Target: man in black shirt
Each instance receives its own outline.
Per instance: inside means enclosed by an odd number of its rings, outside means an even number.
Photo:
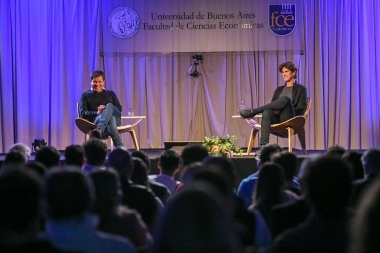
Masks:
[[[297,73],[297,69],[292,62],[285,62],[280,65],[278,69],[281,73],[285,83],[284,85],[280,86],[275,90],[271,103],[265,105],[258,108],[250,109],[248,108],[239,110],[239,113],[242,118],[253,118],[256,114],[262,113],[260,148],[256,155],[260,154],[262,148],[269,143],[270,128],[271,124],[275,124],[283,122],[297,115],[302,115],[306,109],[307,105],[307,92],[306,87],[300,84],[296,81]]]
[[[93,132],[93,137],[98,138],[103,138],[109,134],[112,138],[113,142],[116,147],[123,146],[121,139],[118,132],[117,127],[121,125],[121,115],[122,107],[115,93],[104,88],[105,81],[104,72],[96,69],[91,75],[91,89],[84,92],[81,96],[79,103],[80,116],[92,122],[98,126]]]

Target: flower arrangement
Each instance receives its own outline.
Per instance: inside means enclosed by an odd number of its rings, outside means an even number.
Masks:
[[[235,144],[237,137],[233,135],[234,136],[230,136],[228,135],[225,137],[214,136],[210,137],[205,137],[205,141],[202,144],[208,151],[210,155],[215,156],[219,156],[217,155],[228,157],[230,157],[235,153],[241,156],[242,156],[243,151],[239,146],[238,148]]]

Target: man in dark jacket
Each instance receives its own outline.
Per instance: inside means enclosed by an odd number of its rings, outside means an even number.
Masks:
[[[291,62],[285,62],[280,65],[278,70],[281,72],[285,83],[283,86],[279,86],[275,91],[271,103],[255,109],[242,109],[238,111],[242,118],[253,118],[256,114],[262,113],[260,146],[260,149],[269,143],[270,125],[280,123],[290,119],[297,115],[302,115],[306,109],[307,105],[307,92],[306,87],[296,82],[297,67]],[[260,154],[259,150],[256,154]]]
[[[80,118],[81,117],[94,123],[98,127],[93,132],[93,137],[98,138],[103,138],[109,134],[112,138],[113,142],[116,147],[123,146],[121,139],[118,132],[117,127],[121,125],[121,115],[122,107],[115,93],[104,88],[105,80],[104,72],[96,69],[91,76],[91,89],[82,94],[79,103]]]

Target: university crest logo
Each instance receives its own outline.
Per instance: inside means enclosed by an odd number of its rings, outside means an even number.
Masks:
[[[136,11],[130,7],[126,7],[122,6],[123,7],[118,7],[113,10],[110,14],[108,18],[108,27],[111,33],[116,37],[124,39],[129,38],[133,36],[138,32],[140,25],[140,18]]]
[[[296,5],[294,4],[281,4],[271,5],[270,3],[269,8],[269,27],[271,31],[275,34],[279,36],[284,36],[288,35],[294,31],[296,24]]]

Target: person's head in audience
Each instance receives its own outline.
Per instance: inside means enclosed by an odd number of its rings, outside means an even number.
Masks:
[[[130,179],[130,177],[133,171],[134,166],[131,155],[130,155],[129,151],[124,148],[115,148],[115,149],[111,151],[108,157],[108,165],[114,169],[119,173],[121,179],[125,178]]]
[[[64,153],[65,155],[65,164],[68,165],[73,165],[81,167],[84,165],[85,159],[85,155],[83,146],[75,144],[73,144],[68,146],[67,146]]]
[[[335,145],[331,146],[327,149],[326,154],[326,155],[330,155],[340,157],[342,157],[345,152],[346,152],[345,148],[339,145]]]
[[[12,169],[0,173],[0,245],[8,245],[9,246],[22,244],[37,240],[41,215],[42,199],[42,187],[41,180],[36,174],[26,170],[20,169]]]
[[[32,171],[36,173],[42,178],[44,177],[47,171],[47,169],[45,165],[40,162],[36,161],[32,161],[34,162],[29,162],[25,165],[25,169]]]
[[[235,167],[231,159],[224,157],[206,157],[203,162],[204,163],[205,167],[210,166],[212,166],[218,169],[223,173],[227,176],[226,177],[229,181],[229,185],[233,188],[237,177]]]
[[[47,208],[47,213],[49,218],[56,221],[71,220],[69,219],[83,217],[89,210],[94,200],[94,196],[92,182],[81,172],[77,170],[71,169],[65,167],[61,170],[55,169],[51,171],[46,175],[45,182],[45,197]]]
[[[136,150],[131,153],[132,158],[133,157],[136,157],[141,159],[145,164],[147,168],[147,174],[149,174],[150,170],[151,163],[149,158],[147,154],[144,151],[140,150]]]
[[[154,244],[152,252],[159,253],[170,253],[179,252],[183,253],[198,252],[214,252],[223,253],[242,252],[242,250],[233,227],[231,218],[225,207],[226,203],[225,199],[217,189],[206,182],[198,180],[189,184],[181,191],[172,197],[158,221],[154,234]]]
[[[3,167],[6,168],[19,168],[23,167],[26,163],[27,161],[25,156],[22,152],[18,151],[14,150],[16,151],[12,151],[6,154],[3,164]]]
[[[9,148],[8,153],[10,152],[17,151],[21,152],[25,157],[27,162],[30,158],[31,154],[31,149],[26,144],[22,143],[15,143]]]
[[[283,170],[280,165],[272,162],[267,162],[262,165],[257,182],[256,182],[253,196],[253,200],[252,205],[248,208],[253,209],[257,209],[261,213],[265,220],[267,220],[272,206],[280,203],[282,198],[282,194],[284,190],[285,185],[285,181],[284,177]]]
[[[182,166],[184,167],[189,165],[194,162],[202,162],[205,157],[209,156],[207,149],[203,146],[199,144],[189,144],[191,145],[186,145],[182,152],[181,156],[182,158]]]
[[[202,162],[195,162],[186,166],[182,172],[181,178],[181,182],[184,184],[186,184],[192,180],[194,175],[200,171],[201,171],[205,168],[204,167]]]
[[[141,159],[137,157],[132,157],[133,165],[134,163],[134,168],[130,178],[135,184],[141,185],[145,186],[149,188],[149,186],[147,170],[146,166],[142,159]]]
[[[361,159],[365,172],[366,176],[368,176],[372,174],[376,174],[380,172],[380,149],[373,148],[369,148],[371,149],[366,150],[363,155]]]
[[[287,151],[282,151],[282,152],[274,154],[271,159],[274,163],[279,164],[282,168],[284,173],[284,177],[286,182],[293,182],[293,178],[296,176],[297,172],[297,156],[294,154]]]
[[[98,139],[94,138],[92,138],[84,143],[83,146],[84,151],[87,164],[95,166],[103,166],[105,163],[107,155],[107,145],[102,141]]]
[[[258,165],[257,163],[259,171],[260,169],[264,163],[271,161],[271,157],[275,154],[282,151],[281,147],[277,144],[271,143],[266,145],[262,148],[262,149],[259,156]]]
[[[116,212],[115,207],[121,203],[121,195],[119,177],[117,172],[114,169],[110,168],[106,170],[96,170],[92,171],[89,175],[92,180],[94,186],[95,194],[95,202],[92,208],[91,207],[91,212],[99,215],[101,219],[105,218],[110,217]]]
[[[49,169],[53,167],[61,165],[60,164],[60,153],[55,147],[51,146],[45,146],[38,150],[37,151],[35,157],[35,161],[41,162],[43,164]]]
[[[353,171],[352,176],[352,180],[355,180],[364,178],[364,169],[363,165],[361,161],[362,153],[355,151],[347,151],[343,154],[342,159],[351,165]]]
[[[351,196],[351,173],[349,165],[339,157],[335,156],[323,155],[312,160],[305,168],[304,177],[301,181],[304,180],[306,188],[306,196],[315,212],[325,218],[334,218],[345,210]]]
[[[379,220],[380,212],[380,179],[376,179],[370,187],[366,190],[364,195],[365,197],[361,200],[353,218],[352,224],[350,230],[351,243],[350,248],[350,253],[365,252],[380,252],[380,218]]]
[[[161,172],[161,174],[164,174],[173,177],[179,171],[180,165],[180,159],[178,153],[177,153],[173,150],[167,150],[163,152],[160,157],[160,161],[158,162],[158,166]]]

